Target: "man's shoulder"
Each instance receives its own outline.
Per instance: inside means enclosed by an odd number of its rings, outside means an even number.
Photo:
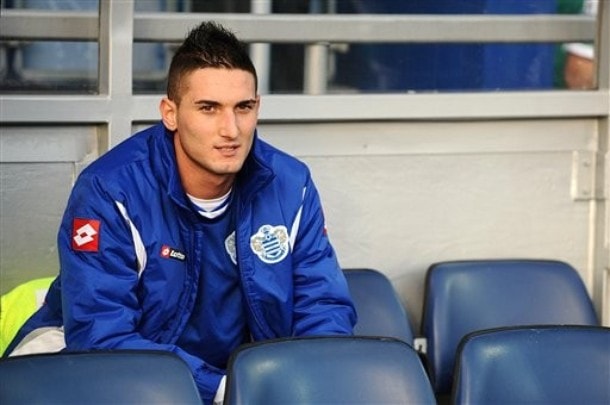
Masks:
[[[161,170],[155,167],[161,165],[165,159],[153,156],[160,153],[154,137],[160,136],[156,127],[152,127],[131,136],[102,155],[86,167],[79,176],[77,183],[85,182],[91,184],[98,183],[108,190],[141,190],[144,185],[151,186],[158,183],[156,173]]]
[[[282,173],[290,175],[296,173],[301,173],[308,174],[309,170],[306,164],[298,158],[290,154],[259,138],[257,141],[257,147],[256,151],[259,158],[268,165],[269,165],[276,175],[281,175]]]
[[[96,175],[106,177],[112,177],[115,173],[120,173],[131,166],[150,162],[150,155],[155,149],[151,147],[151,143],[154,137],[159,136],[159,130],[158,126],[154,126],[135,133],[103,154],[85,168],[83,174]]]

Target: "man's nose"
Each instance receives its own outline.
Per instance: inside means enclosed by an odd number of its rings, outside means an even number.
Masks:
[[[233,138],[237,137],[239,130],[238,132],[237,118],[235,112],[231,111],[227,111],[222,115],[220,125],[220,135],[229,138]]]

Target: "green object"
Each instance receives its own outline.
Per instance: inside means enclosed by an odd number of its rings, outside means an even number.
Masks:
[[[584,0],[557,0],[557,14],[579,14],[582,12]]]
[[[0,354],[3,354],[6,349],[21,327],[33,313],[43,305],[45,297],[51,283],[56,277],[48,277],[29,281],[18,286],[0,297]]]

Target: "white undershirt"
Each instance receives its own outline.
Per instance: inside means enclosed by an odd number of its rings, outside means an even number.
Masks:
[[[188,194],[187,195],[193,204],[200,208],[199,214],[207,218],[212,219],[217,217],[223,214],[226,210],[228,206],[227,202],[231,193],[232,189],[230,189],[226,194],[220,197],[213,199],[201,199]]]

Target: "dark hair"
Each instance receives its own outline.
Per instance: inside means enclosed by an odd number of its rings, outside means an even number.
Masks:
[[[245,42],[239,40],[232,32],[215,22],[203,22],[197,27],[191,30],[182,44],[177,50],[172,59],[168,73],[167,92],[168,98],[176,102],[180,102],[181,81],[185,75],[195,70],[205,68],[220,68],[244,70],[251,73],[254,77],[256,90],[257,86],[257,76],[255,68],[249,56]]]

